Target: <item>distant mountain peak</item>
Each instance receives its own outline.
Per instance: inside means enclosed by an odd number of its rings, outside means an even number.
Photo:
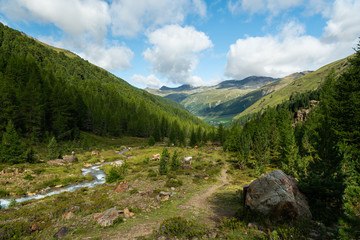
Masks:
[[[158,90],[165,91],[181,91],[194,89],[196,87],[191,86],[193,85],[188,84],[184,84],[178,87],[173,88],[165,86],[163,86]]]

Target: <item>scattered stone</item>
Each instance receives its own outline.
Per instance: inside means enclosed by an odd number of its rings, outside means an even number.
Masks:
[[[208,177],[204,177],[204,180],[208,180],[210,178]]]
[[[73,218],[74,216],[75,218],[75,214],[72,212],[67,212],[63,214],[62,217],[63,219],[68,220]]]
[[[62,238],[66,237],[66,236],[68,233],[68,228],[66,227],[62,227],[58,232],[53,235],[54,238]]]
[[[123,211],[125,217],[128,218],[135,216],[134,215],[134,213],[130,212],[126,207]]]
[[[33,223],[30,229],[30,233],[31,232],[39,231],[39,225],[38,227],[37,223]]]
[[[247,226],[248,228],[253,229],[258,229],[259,228],[257,224],[255,223],[253,223],[249,222]]]
[[[119,218],[120,214],[119,216],[118,210],[114,207],[107,210],[102,213],[99,213],[94,216],[94,220],[101,226],[104,227],[111,226],[113,225],[115,220]]]
[[[175,188],[173,187],[169,188],[172,190],[170,191],[175,191]]]
[[[91,165],[93,164],[88,163],[84,164],[85,168],[86,166],[87,168],[93,166]]]
[[[169,192],[160,191],[159,194],[163,196],[169,196],[172,194]]]
[[[277,216],[286,216],[292,218],[298,217],[298,216],[310,218],[312,216],[307,202],[305,197],[298,189],[296,180],[290,176],[288,176],[279,169],[257,179],[249,185],[246,196],[245,205],[252,210],[266,215],[271,214]]]
[[[185,170],[186,169],[192,170],[191,169],[193,168],[188,164],[181,164],[181,168]]]
[[[33,196],[37,194],[35,193],[29,192],[25,193],[29,196]]]
[[[100,159],[100,162],[103,163],[106,161],[104,159]]]
[[[59,188],[63,187],[63,185],[56,185],[55,188]]]
[[[114,193],[118,194],[119,193],[127,191],[129,187],[127,183],[127,181],[123,181],[125,182],[122,182],[117,186],[116,187],[114,190]]]
[[[169,200],[169,196],[165,196],[161,198],[161,200],[162,202],[167,201]]]

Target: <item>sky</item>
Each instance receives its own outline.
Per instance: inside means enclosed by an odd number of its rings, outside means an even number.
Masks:
[[[0,19],[2,23],[36,38],[45,43],[72,51],[81,57],[109,71],[133,85],[140,88],[158,88],[164,85],[174,87],[184,84],[190,84],[195,86],[214,85],[224,80],[233,79],[241,80],[249,76],[283,77],[292,73],[316,69],[329,63],[348,56],[354,52],[360,37],[360,0],[173,0],[0,0]]]

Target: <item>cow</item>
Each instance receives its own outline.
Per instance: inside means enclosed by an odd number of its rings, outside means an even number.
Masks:
[[[156,160],[160,160],[160,154],[153,154],[151,159],[152,161]]]
[[[192,160],[192,157],[186,157],[182,159],[182,163],[185,164],[191,164]]]

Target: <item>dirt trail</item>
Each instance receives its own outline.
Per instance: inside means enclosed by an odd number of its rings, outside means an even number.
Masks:
[[[222,182],[214,186],[209,187],[205,192],[196,195],[190,199],[184,204],[188,209],[191,208],[195,213],[199,213],[199,211],[205,211],[207,216],[204,221],[214,226],[216,219],[215,213],[212,208],[212,204],[208,201],[208,197],[215,193],[219,188],[229,183],[226,172],[227,168],[226,167],[222,169],[221,174],[218,179]],[[150,235],[153,231],[155,229],[159,226],[160,222],[145,223],[136,225],[132,227],[129,231],[124,234],[120,236],[117,236],[111,239],[123,240],[128,239],[132,239],[139,236],[143,236]]]

